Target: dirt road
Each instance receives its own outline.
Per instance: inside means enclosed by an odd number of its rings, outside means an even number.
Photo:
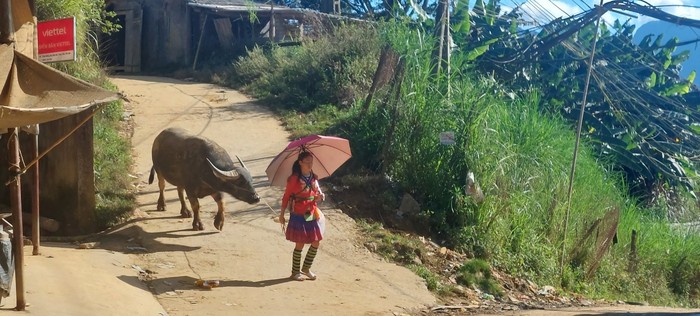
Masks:
[[[150,285],[158,300],[170,315],[367,315],[383,315],[432,304],[435,300],[420,278],[404,268],[380,260],[356,243],[354,222],[328,202],[321,206],[328,218],[327,237],[322,243],[314,265],[319,280],[301,282],[289,280],[293,244],[285,240],[280,227],[273,219],[279,207],[281,189],[269,187],[264,170],[274,156],[287,145],[288,135],[273,114],[237,92],[210,85],[147,77],[119,77],[112,80],[130,98],[136,127],[132,137],[139,188],[138,201],[140,210],[149,216],[128,229],[125,235],[133,239],[124,246],[145,247],[145,253],[132,257],[143,270],[152,271]],[[150,152],[153,139],[162,129],[173,126],[182,127],[196,134],[210,138],[243,159],[253,175],[255,186],[263,200],[259,205],[251,205],[226,197],[226,224],[220,233],[213,228],[213,217],[216,207],[211,197],[200,200],[205,231],[191,231],[191,219],[179,219],[179,205],[174,187],[166,186],[167,212],[156,212],[157,184],[147,185],[147,179],[151,164]],[[210,290],[203,290],[192,285],[199,278],[220,280],[220,287]]]
[[[353,220],[333,207],[332,197],[321,205],[327,217],[326,235],[312,268],[318,275],[318,280],[298,282],[289,280],[293,244],[285,240],[279,224],[274,221],[282,191],[268,186],[265,169],[273,157],[287,145],[288,135],[273,114],[237,92],[210,85],[152,77],[117,77],[112,80],[130,101],[127,105],[135,122],[132,140],[135,160],[134,183],[138,191],[136,217],[126,224],[97,238],[93,249],[77,249],[75,244],[43,243],[40,256],[31,256],[31,247],[25,247],[25,296],[28,306],[22,314],[59,316],[129,315],[390,315],[433,304],[435,300],[420,278],[406,269],[380,260],[356,242],[356,231]],[[178,126],[216,141],[231,153],[241,156],[250,170],[262,202],[252,206],[226,196],[225,226],[221,233],[213,228],[213,216],[217,207],[211,198],[200,199],[204,231],[192,231],[191,219],[180,219],[176,192],[173,186],[166,186],[166,212],[155,211],[158,194],[157,184],[147,184],[151,163],[151,146],[154,138],[163,128]],[[8,313],[17,305],[14,291],[0,304],[0,313]],[[194,286],[196,279],[220,280],[220,287],[209,290]]]

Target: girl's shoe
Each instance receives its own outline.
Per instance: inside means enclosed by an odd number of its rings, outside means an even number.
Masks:
[[[295,273],[290,276],[291,279],[297,281],[304,281],[305,278],[304,277],[302,273]]]
[[[316,280],[317,278],[316,274],[310,271],[301,271],[301,273],[305,275],[309,280]]]

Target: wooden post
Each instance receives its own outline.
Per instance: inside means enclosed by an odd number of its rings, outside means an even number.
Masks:
[[[270,19],[270,32],[269,30],[270,38],[271,42],[275,42],[276,32],[275,17],[274,8],[274,4],[271,4]]]
[[[628,272],[633,273],[636,271],[637,255],[637,234],[636,230],[632,230],[631,237],[630,251],[629,258],[628,268]]]
[[[39,183],[40,179],[39,174],[39,163],[37,162],[32,168],[33,183],[31,195],[32,201],[32,212],[31,216],[32,232],[33,255],[39,255],[40,253],[39,249],[40,245],[40,212]],[[32,150],[33,159],[37,159],[39,154],[39,134],[33,135]]]
[[[202,40],[208,16],[207,14],[204,14],[204,20],[201,26],[200,36],[199,39],[194,59],[192,69],[193,71],[196,70],[196,66],[198,58],[199,53],[201,48]]]
[[[14,42],[13,27],[13,23],[11,5],[11,0],[0,0],[0,11],[6,15],[0,19],[0,44],[10,44]]]
[[[15,259],[15,278],[17,302],[16,310],[21,311],[25,310],[26,303],[24,298],[23,257],[23,248],[24,244],[22,216],[21,194],[20,171],[20,152],[18,135],[19,129],[15,127],[13,132],[11,132],[8,140],[10,149],[8,160],[10,164],[10,173],[13,180],[9,184],[11,203],[13,215],[13,233],[14,243],[13,247]]]
[[[368,111],[371,102],[376,91],[384,86],[391,81],[395,80],[394,76],[396,75],[400,58],[400,56],[392,49],[390,45],[386,45],[382,49],[377,68],[373,77],[373,81],[362,108],[362,112],[363,114]]]
[[[595,31],[590,56],[588,60],[588,66],[583,93],[583,98],[581,104],[578,121],[575,144],[569,177],[569,181],[566,210],[562,238],[560,264],[560,278],[563,279],[566,241],[566,237],[568,229],[571,207],[571,203],[576,165],[577,159],[577,155],[579,150],[582,127],[589,89],[590,81],[597,43],[600,31],[601,14],[599,14],[595,25]],[[598,9],[602,8],[603,0],[601,0]]]
[[[302,22],[300,22],[299,27],[299,41],[303,40],[304,36],[304,23]]]

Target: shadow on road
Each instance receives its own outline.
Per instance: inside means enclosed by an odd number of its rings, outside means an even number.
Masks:
[[[135,223],[136,221],[180,218],[177,216],[170,216],[166,217],[153,217],[134,220],[120,226],[116,229],[106,233],[94,239],[94,241],[99,242],[98,248],[125,253],[141,253],[164,252],[187,252],[197,250],[201,248],[200,246],[188,246],[175,243],[165,243],[157,240],[164,238],[173,238],[173,239],[203,236],[219,233],[216,231],[195,231],[191,229],[189,223],[181,229],[168,231],[152,232],[145,231]]]
[[[289,277],[285,277],[281,278],[257,281],[235,280],[221,281],[219,286],[222,287],[256,287],[254,288],[265,287],[284,283],[291,282],[299,282],[291,280]]]
[[[672,316],[670,315],[677,316],[681,315],[688,316],[700,316],[700,313],[662,313],[654,312],[644,313],[630,312],[626,311],[624,312],[617,312],[597,313],[593,314],[587,313],[576,314],[576,316],[597,316],[608,315],[613,316],[617,315],[636,316]]]
[[[151,280],[145,281],[151,291],[156,295],[171,291],[186,290],[195,290],[207,291],[216,290],[204,287],[196,286],[195,283],[198,279],[190,276],[172,276],[174,277],[156,278]],[[240,287],[259,288],[271,286],[289,282],[296,282],[287,277],[257,281],[243,280],[219,280],[219,284],[218,287]],[[122,281],[135,287],[142,288],[143,282],[136,276],[129,276],[123,275],[117,277]]]

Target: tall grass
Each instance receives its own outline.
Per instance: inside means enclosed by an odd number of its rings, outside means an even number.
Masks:
[[[307,112],[325,104],[343,105],[348,106],[353,99],[363,97],[369,87],[378,55],[379,45],[374,28],[368,25],[345,25],[336,29],[331,36],[304,40],[302,46],[284,48],[275,46],[268,50],[258,47],[251,50],[246,57],[235,62],[228,82],[233,86],[242,86],[244,90],[266,100],[278,108]]]
[[[377,23],[378,42],[387,43],[400,53],[407,66],[399,100],[394,100],[387,93],[377,95],[367,112],[361,106],[364,96],[356,97],[350,107],[328,99],[318,99],[333,104],[319,107],[303,98],[296,99],[290,96],[310,96],[299,85],[279,76],[288,76],[297,80],[327,71],[328,63],[310,63],[310,56],[324,55],[325,45],[306,45],[294,50],[251,51],[249,57],[237,61],[237,68],[250,70],[239,77],[250,81],[245,85],[263,96],[287,96],[282,100],[300,100],[283,105],[296,114],[287,118],[297,132],[327,132],[351,139],[353,157],[350,166],[384,174],[401,192],[409,192],[421,205],[420,223],[441,242],[487,260],[495,267],[542,284],[562,285],[568,289],[593,296],[667,304],[698,304],[700,271],[700,236],[673,228],[665,220],[644,215],[652,213],[627,196],[621,176],[610,170],[608,162],[597,160],[584,140],[579,153],[570,204],[571,212],[566,236],[563,228],[567,206],[569,177],[574,145],[574,133],[563,119],[540,112],[542,95],[537,91],[512,91],[488,78],[480,78],[467,69],[457,69],[450,79],[433,72],[430,56],[433,41],[427,31],[404,22]],[[589,230],[602,234],[602,226],[613,224],[615,218],[604,220],[605,214],[619,212],[618,243],[610,248],[600,262],[595,260],[596,243],[584,239]],[[471,171],[486,195],[482,203],[465,193],[466,174]],[[637,260],[630,260],[631,230],[639,232]],[[439,143],[440,132],[454,132],[455,145],[444,145]],[[276,68],[299,70],[299,65],[324,69],[303,69],[303,75],[276,70]],[[359,54],[348,53],[347,65],[358,65],[349,58],[360,58]],[[559,264],[563,248],[565,263],[562,275]],[[314,91],[320,95],[330,95],[336,91]],[[336,44],[337,38],[318,41]],[[323,82],[331,77],[323,75],[316,79]],[[359,82],[366,79],[359,77],[348,81]],[[345,40],[358,38],[346,33]],[[331,85],[319,85],[314,89],[324,89]]]
[[[486,198],[482,205],[463,208],[464,213],[476,212],[483,221],[477,224],[480,229],[478,237],[468,230],[462,232],[464,240],[481,239],[487,254],[492,254],[495,263],[512,273],[551,284],[557,283],[561,243],[565,242],[565,249],[570,250],[591,224],[606,212],[624,205],[623,195],[616,187],[617,180],[609,176],[592,157],[586,147],[579,153],[571,205],[571,214],[568,233],[564,240],[563,236],[569,175],[574,143],[574,137],[563,121],[543,115],[538,111],[539,99],[534,91],[523,99],[497,102],[484,111],[484,117],[477,125],[475,139],[470,151],[475,153],[475,171],[483,185]]]

